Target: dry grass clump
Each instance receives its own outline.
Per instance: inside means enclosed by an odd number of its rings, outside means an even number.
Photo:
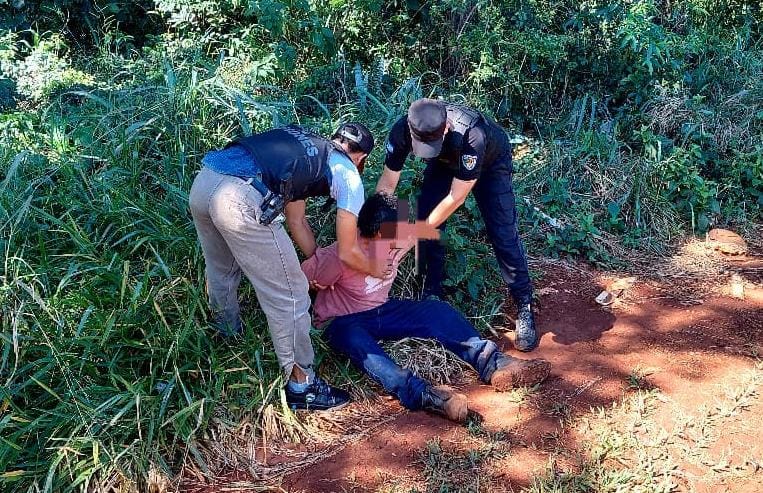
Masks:
[[[197,447],[198,455],[187,462],[180,476],[184,491],[199,490],[214,484],[224,484],[229,488],[234,484],[243,491],[268,489],[279,483],[285,475],[296,472],[339,453],[348,444],[361,439],[400,414],[401,410],[392,410],[387,406],[362,401],[353,403],[344,408],[327,412],[292,412],[287,408],[272,404],[265,407],[259,417],[249,416],[235,423],[226,419],[226,411],[220,410],[212,421],[206,438],[200,440]]]
[[[671,257],[664,263],[661,269],[658,269],[657,274],[666,277],[689,277],[704,281],[709,279],[713,279],[724,273],[727,263],[722,254],[716,251],[713,246],[708,244],[706,241],[698,239],[690,239]]]
[[[666,288],[658,287],[666,296],[684,303],[697,304],[704,297],[718,292],[721,286],[726,286],[729,274],[726,270],[726,264],[721,254],[717,252],[703,241],[698,239],[690,239],[677,249],[672,255],[657,259],[644,257],[633,259],[634,264],[632,270],[643,274],[643,278],[656,281],[658,286],[670,286]]]
[[[172,493],[177,491],[173,483],[164,472],[155,465],[153,463],[149,469],[146,490],[149,493]]]
[[[696,112],[690,108],[691,100],[688,95],[684,94],[669,95],[665,93],[661,96],[655,98],[648,102],[644,109],[645,114],[650,122],[650,128],[660,134],[667,136],[679,136],[684,125],[692,122],[697,116]]]
[[[436,384],[447,384],[456,383],[462,380],[467,372],[471,370],[468,364],[446,349],[439,343],[431,339],[411,338],[406,338],[399,341],[385,343],[383,346],[387,352],[400,366],[411,370],[414,374],[423,379]]]

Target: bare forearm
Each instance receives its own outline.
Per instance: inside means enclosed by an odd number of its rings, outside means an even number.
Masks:
[[[311,257],[314,253],[317,247],[314,234],[306,219],[304,217],[299,221],[289,223],[289,228],[294,241],[306,257]]]
[[[449,194],[441,201],[429,215],[426,222],[433,227],[438,227],[460,207],[464,203],[464,199],[457,199]]]
[[[449,193],[435,208],[429,215],[426,222],[431,226],[435,228],[439,226],[463,204],[466,198],[476,183],[476,179],[467,181],[454,178]]]
[[[317,247],[314,235],[305,215],[305,211],[306,205],[304,200],[294,201],[288,203],[285,208],[286,222],[292,237],[294,241],[300,249],[307,257],[311,257],[314,253]]]
[[[385,167],[377,183],[376,192],[384,192],[392,195],[395,191],[399,181],[400,176],[400,172],[391,171],[390,169]]]

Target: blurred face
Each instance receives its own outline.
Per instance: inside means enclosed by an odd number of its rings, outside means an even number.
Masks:
[[[369,248],[368,254],[371,258],[380,259],[388,259],[392,251],[402,249],[398,245],[399,241],[396,236],[397,223],[393,222],[388,223],[382,223],[380,231],[372,238],[364,238]]]

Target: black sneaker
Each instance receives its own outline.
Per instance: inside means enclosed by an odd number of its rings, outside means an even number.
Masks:
[[[342,407],[350,402],[350,395],[345,391],[336,387],[331,386],[317,376],[312,383],[306,387],[305,392],[295,392],[287,385],[285,390],[287,403],[291,409],[324,410]]]
[[[540,337],[535,324],[531,306],[530,304],[522,304],[518,310],[515,334],[515,340],[514,344],[516,349],[523,352],[528,352],[533,350],[538,346]]]

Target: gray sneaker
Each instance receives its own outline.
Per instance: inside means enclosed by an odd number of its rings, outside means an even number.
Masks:
[[[514,344],[516,349],[523,352],[528,352],[534,350],[539,344],[540,337],[534,321],[531,304],[522,304],[519,309],[517,315],[515,334],[515,340]]]

